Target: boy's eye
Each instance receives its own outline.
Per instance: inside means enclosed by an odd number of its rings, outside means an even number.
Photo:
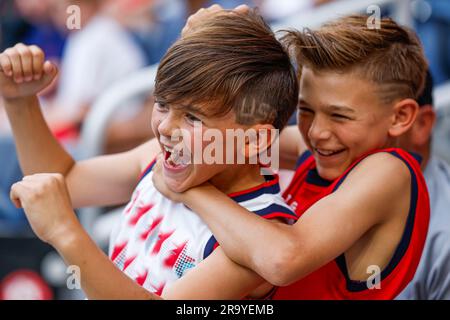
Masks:
[[[340,120],[347,120],[350,118],[346,116],[345,115],[333,113],[332,116],[334,118],[336,118]]]
[[[185,116],[188,121],[190,122],[194,122],[198,121],[201,122],[201,120],[197,117],[191,114],[186,114]]]
[[[157,101],[159,102],[156,102],[156,108],[161,111],[167,111],[168,109],[167,105],[165,103],[161,102]]]
[[[299,106],[298,109],[299,113],[302,114],[312,114],[314,113],[313,110],[312,110],[308,108]]]

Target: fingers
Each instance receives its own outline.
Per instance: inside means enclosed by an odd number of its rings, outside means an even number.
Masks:
[[[243,13],[244,14],[249,12],[250,8],[248,5],[243,4],[238,6],[233,10],[240,13]]]
[[[56,68],[54,64],[52,62],[48,61],[46,61],[43,65],[43,70],[46,76],[47,75],[52,75],[56,72]]]
[[[21,59],[19,55],[19,54],[15,48],[10,48],[5,50],[5,54],[9,56],[8,57],[11,63],[12,69],[12,75],[16,83],[22,83],[23,81],[23,75]]]
[[[207,10],[211,12],[215,12],[223,10],[223,9],[220,5],[216,4],[213,5],[206,9]]]
[[[28,82],[34,80],[40,80],[44,72],[47,74],[52,75],[56,72],[56,68],[49,61],[45,62],[45,56],[42,50],[38,47],[33,45],[29,46],[20,43],[12,48],[6,49],[0,56],[0,66],[4,74],[9,77],[12,77],[16,83]]]
[[[6,53],[2,53],[1,55],[0,53],[0,71],[2,71],[6,76],[11,77],[13,73],[12,70],[12,64],[10,60],[8,55]]]
[[[219,5],[215,4],[207,8],[203,8],[199,9],[196,13],[190,16],[187,20],[186,24],[182,30],[182,36],[185,36],[197,28],[201,23],[201,22],[210,17],[214,15],[218,12],[223,10],[223,8]]]
[[[38,47],[33,45],[29,47],[33,57],[33,66],[34,80],[38,80],[41,78],[44,67],[44,64],[45,56],[42,50]]]
[[[10,198],[13,203],[16,207],[17,208],[22,208],[22,200],[26,195],[28,193],[28,189],[24,183],[20,182],[16,182],[18,183],[13,184],[10,190]]]
[[[182,35],[183,37],[194,31],[201,23],[207,19],[216,15],[224,11],[224,10],[219,4],[215,4],[205,9],[205,8],[199,9],[196,13],[190,16],[187,21],[186,24],[182,30]],[[243,14],[250,12],[250,7],[246,5],[238,5],[232,12],[237,12]]]
[[[33,57],[31,52],[29,48],[23,44],[20,43],[15,46],[15,48],[18,53],[19,58],[21,63],[22,69],[23,80],[27,81],[28,82],[32,80],[33,78]]]
[[[64,178],[64,176],[58,173],[38,173],[33,175],[25,176],[22,180],[22,182],[27,184],[27,185],[31,187],[36,186],[47,184],[63,184],[65,183]]]

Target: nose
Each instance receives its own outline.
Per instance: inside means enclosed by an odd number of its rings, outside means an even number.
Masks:
[[[171,110],[163,117],[161,119],[158,125],[157,129],[159,134],[164,137],[169,138],[169,140],[179,127],[178,123],[179,121],[177,115]]]
[[[331,138],[331,131],[327,122],[322,116],[318,115],[316,115],[313,120],[309,129],[308,134],[310,140],[315,141],[326,140],[330,138]]]

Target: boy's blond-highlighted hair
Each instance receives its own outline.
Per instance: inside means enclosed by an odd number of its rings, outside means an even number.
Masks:
[[[244,14],[224,10],[224,13],[204,21],[199,27],[174,43],[161,60],[156,77],[155,92],[156,100],[174,105],[187,103],[206,106],[203,111],[210,116],[220,116],[235,110],[237,123],[244,124],[268,123],[279,129],[283,127],[295,109],[298,97],[298,84],[295,72],[287,52],[261,17],[253,11]]]
[[[399,25],[390,18],[382,18],[379,29],[369,29],[367,25],[367,15],[350,15],[326,24],[317,30],[304,29],[303,31],[287,31],[281,39],[295,55],[298,67],[299,77],[303,66],[307,67],[317,72],[328,71],[343,73],[355,72],[364,79],[377,84],[376,89],[382,101],[388,103],[407,98],[417,99],[423,90],[426,76],[427,64],[420,42],[413,32]]]

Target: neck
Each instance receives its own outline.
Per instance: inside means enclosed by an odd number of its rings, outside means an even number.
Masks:
[[[401,148],[407,151],[416,153],[422,157],[421,168],[422,171],[424,171],[428,163],[431,153],[431,138],[427,143],[420,145],[415,144],[410,146],[409,148],[401,147],[403,146],[397,142],[399,141],[396,141],[388,146],[386,147],[394,147]]]
[[[419,148],[415,148],[417,149],[413,151],[416,152],[422,157],[421,167],[422,171],[424,171],[429,161],[431,153],[431,140],[430,142]]]
[[[211,183],[224,193],[228,194],[240,191],[254,187],[264,182],[265,181],[264,176],[261,175],[260,170],[260,166],[258,165],[244,164],[246,165],[234,165],[230,166],[225,170],[211,179]]]

